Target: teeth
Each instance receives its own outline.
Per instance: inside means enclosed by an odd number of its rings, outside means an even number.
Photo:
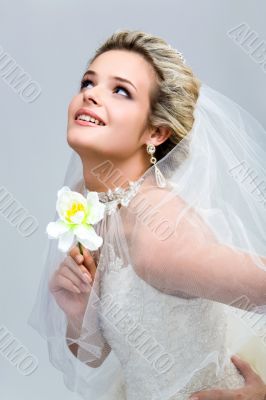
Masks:
[[[82,120],[95,123],[96,125],[100,125],[103,126],[104,124],[100,121],[94,118],[90,117],[91,116],[84,114],[80,114],[82,115],[79,115],[77,119],[80,120]]]

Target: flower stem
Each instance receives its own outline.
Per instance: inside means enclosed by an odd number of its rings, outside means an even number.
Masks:
[[[79,250],[80,248],[80,252],[83,256],[83,253],[82,246],[80,242],[78,242]]]

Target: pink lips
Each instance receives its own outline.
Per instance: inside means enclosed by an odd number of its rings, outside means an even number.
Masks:
[[[75,120],[77,120],[80,115],[84,114],[89,116],[100,121],[101,122],[105,125],[105,122],[94,112],[93,111],[86,108],[82,108],[78,110],[75,115]]]

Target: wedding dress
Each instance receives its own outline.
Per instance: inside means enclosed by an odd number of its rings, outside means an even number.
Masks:
[[[203,85],[195,114],[195,121],[191,132],[162,159],[126,189],[119,188],[98,194],[99,200],[106,205],[104,218],[94,226],[96,233],[103,238],[103,245],[94,253],[97,269],[81,328],[74,335],[67,332],[68,320],[48,290],[48,281],[65,256],[59,252],[55,241],[50,242],[45,267],[29,322],[47,341],[51,363],[64,373],[65,383],[69,389],[78,392],[84,399],[111,400],[167,400],[188,399],[193,392],[211,388],[235,388],[244,386],[244,380],[230,360],[230,355],[241,349],[252,338],[256,337],[257,343],[253,349],[257,359],[253,361],[248,353],[246,358],[259,373],[266,376],[265,357],[266,328],[263,319],[257,322],[254,332],[254,317],[266,317],[266,269],[265,228],[266,224],[265,199],[259,178],[265,176],[266,145],[266,132],[247,112],[224,96]],[[80,157],[73,151],[63,185],[86,196],[90,188],[85,188]],[[100,179],[113,177],[113,168],[108,161],[92,172]],[[77,356],[73,355],[69,347],[73,343],[78,344]],[[235,317],[235,326],[232,319],[232,310],[239,310],[242,314]],[[254,187],[246,184],[248,175],[258,185]]]
[[[243,387],[244,380],[235,367],[228,356],[226,347],[227,315],[224,304],[199,298],[185,298],[181,293],[177,296],[168,295],[154,288],[138,277],[131,265],[123,265],[123,261],[115,255],[114,249],[110,247],[110,262],[108,271],[101,281],[101,325],[103,334],[121,363],[124,378],[124,382],[118,386],[114,399],[142,400],[160,399],[160,392],[172,392],[175,387],[177,395],[171,396],[168,400],[185,400],[195,391],[213,387],[230,388]],[[220,363],[225,363],[223,372],[216,376],[215,371],[215,363],[209,363],[191,378],[186,376],[187,382],[178,382],[183,370],[191,370],[192,365],[198,366],[207,354],[214,352]],[[186,385],[178,392],[179,384]]]
[[[187,399],[194,391],[217,387],[226,388],[236,388],[244,385],[244,379],[239,373],[230,359],[226,346],[227,314],[225,305],[209,300],[198,298],[187,298],[182,292],[174,296],[166,294],[152,287],[138,276],[130,264],[125,265],[122,259],[117,256],[112,245],[108,243],[108,271],[99,276],[100,290],[100,297],[99,327],[104,338],[111,347],[111,352],[98,369],[108,368],[108,357],[116,357],[119,361],[120,376],[110,390],[101,398],[110,400],[161,399],[161,394],[175,391],[177,395],[166,397],[170,400],[180,400]],[[109,200],[106,204],[106,217],[104,222],[98,224],[97,229],[98,234],[104,231],[107,224],[115,226],[118,210],[117,203]],[[183,370],[191,371],[201,364],[207,354],[214,354],[208,360],[203,362],[202,368],[197,372],[180,379]],[[131,201],[137,192],[127,191],[127,201]],[[215,364],[218,362],[223,368],[217,375]],[[82,393],[83,397],[87,399],[91,398],[88,390],[87,393]],[[75,357],[67,349],[69,358]],[[100,193],[99,197],[103,199],[104,193]],[[114,231],[109,235],[114,239]]]

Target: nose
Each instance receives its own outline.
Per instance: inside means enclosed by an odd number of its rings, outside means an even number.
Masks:
[[[96,92],[95,88],[90,88],[92,89],[88,89],[84,90],[83,95],[84,101],[89,102],[94,102],[92,103],[96,104],[100,105],[101,103],[99,99],[99,97]]]

